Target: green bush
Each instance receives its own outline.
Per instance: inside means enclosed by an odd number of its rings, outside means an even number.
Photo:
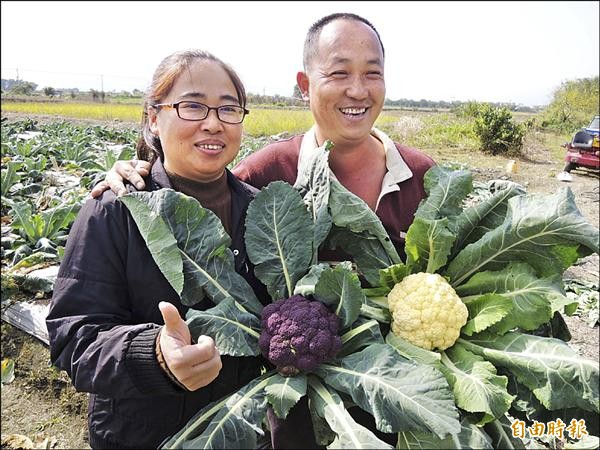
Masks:
[[[475,119],[474,130],[480,142],[480,150],[494,154],[492,155],[501,154],[511,156],[517,155],[522,148],[525,131],[525,127],[514,121],[511,112],[505,107],[495,107],[488,104],[481,104]]]
[[[459,107],[455,109],[455,113],[458,117],[469,118],[477,118],[485,105],[486,104],[479,103],[475,101],[470,101],[460,105]]]

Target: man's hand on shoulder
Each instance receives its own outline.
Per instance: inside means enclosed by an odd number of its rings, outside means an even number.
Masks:
[[[143,180],[150,172],[151,165],[148,161],[132,160],[118,160],[107,173],[105,180],[94,186],[90,193],[93,198],[98,198],[104,191],[111,189],[118,197],[127,193],[124,183],[125,179],[135,186],[138,190],[142,190],[146,187]]]

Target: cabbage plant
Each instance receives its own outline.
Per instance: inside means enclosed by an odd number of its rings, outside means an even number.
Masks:
[[[260,192],[249,206],[246,223],[246,240],[248,253],[256,268],[256,274],[267,287],[274,301],[296,295],[309,296],[323,303],[339,317],[342,346],[336,357],[320,364],[312,370],[285,377],[274,369],[266,372],[236,392],[200,410],[183,429],[162,444],[167,448],[255,448],[269,405],[278,417],[284,418],[301,397],[307,396],[317,442],[335,447],[360,448],[391,448],[371,431],[355,422],[346,407],[356,405],[372,415],[379,430],[389,434],[403,431],[431,433],[441,440],[461,430],[458,413],[447,381],[437,368],[406,358],[384,341],[378,321],[360,316],[360,311],[366,300],[357,275],[347,262],[332,268],[315,260],[316,249],[326,236],[332,220],[327,217],[327,198],[312,196],[309,208],[299,190],[283,182],[274,182]],[[184,303],[192,307],[185,317],[194,340],[203,334],[213,337],[221,354],[241,357],[259,355],[260,317],[262,306],[244,279],[234,271],[234,258],[229,248],[230,240],[217,217],[192,198],[168,189],[134,193],[121,198],[130,211],[156,262]],[[205,295],[216,304],[204,312],[192,309]]]
[[[398,433],[398,448],[524,448],[524,442],[513,434],[510,422],[515,418],[531,421],[586,419],[589,432],[597,434],[598,412],[598,364],[578,357],[562,339],[568,339],[568,331],[560,312],[574,312],[576,305],[564,295],[561,274],[580,257],[598,251],[598,231],[583,219],[568,188],[549,196],[526,194],[521,186],[508,182],[490,182],[489,195],[475,205],[469,198],[474,189],[470,172],[434,167],[425,175],[427,197],[421,204],[406,237],[406,261],[402,261],[376,214],[359,198],[345,189],[331,174],[327,163],[331,146],[327,144],[307,158],[294,187],[276,181],[262,190],[249,206],[246,223],[246,245],[257,276],[267,287],[273,301],[295,295],[311,295],[335,311],[341,321],[343,349],[334,360],[324,362],[312,371],[288,378],[269,370],[237,392],[199,411],[186,426],[162,445],[169,448],[254,448],[268,406],[281,418],[306,394],[318,442],[331,448],[384,448],[389,447],[348,415],[347,405],[355,405],[372,414],[379,431]],[[204,333],[213,336],[221,353],[234,356],[259,355],[261,305],[243,279],[234,272],[230,241],[216,217],[194,200],[174,191],[165,190],[149,193],[136,193],[123,197],[141,231],[156,262],[186,304],[192,306],[206,295],[217,305],[206,312],[191,309],[186,318],[194,337]],[[456,343],[443,351],[426,351],[389,332],[391,318],[386,295],[408,275],[421,272],[436,273],[447,279],[470,312]],[[344,249],[354,260],[334,267],[318,262],[317,250],[325,246]]]
[[[425,178],[427,197],[420,205],[406,236],[406,262],[385,267],[376,258],[364,258],[362,248],[371,248],[374,241],[357,236],[352,242],[338,241],[339,245],[355,256],[359,271],[369,279],[370,287],[364,290],[369,304],[386,310],[391,289],[410,274],[435,273],[446,279],[468,308],[468,319],[454,345],[442,351],[427,351],[390,332],[385,340],[409,359],[426,362],[444,373],[450,385],[462,419],[479,426],[494,448],[517,444],[509,426],[516,417],[531,425],[535,420],[544,423],[560,419],[568,425],[573,419],[586,421],[588,433],[598,435],[599,412],[598,379],[598,362],[581,358],[566,343],[571,336],[561,314],[572,314],[578,306],[565,295],[562,273],[580,258],[598,252],[599,231],[584,219],[577,208],[571,190],[564,187],[551,195],[527,194],[521,186],[507,181],[490,181],[488,197],[473,205],[468,196],[473,192],[472,176],[469,171],[435,167],[428,171]],[[443,442],[430,434],[402,432],[399,439],[400,448],[421,448],[423,441],[433,448],[455,448],[448,442]],[[375,252],[385,253],[384,247]]]

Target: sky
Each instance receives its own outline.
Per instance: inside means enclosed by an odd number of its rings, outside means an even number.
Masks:
[[[92,89],[110,91],[145,90],[156,67],[164,57],[175,51],[196,48],[207,50],[233,66],[240,75],[249,93],[292,96],[297,71],[302,70],[302,50],[305,34],[312,23],[325,15],[336,12],[352,12],[368,19],[379,31],[386,51],[385,72],[387,99],[505,102],[532,106],[550,104],[554,92],[564,81],[599,76],[599,1],[469,2],[289,1],[269,2],[256,1],[136,2],[118,1],[110,2],[12,1],[2,0],[1,5],[1,78],[31,81],[42,87]]]

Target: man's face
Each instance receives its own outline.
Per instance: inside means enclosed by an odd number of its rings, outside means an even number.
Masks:
[[[374,123],[381,111],[385,99],[384,60],[383,53],[375,32],[367,25],[358,21],[341,19],[331,22],[322,29],[317,45],[317,51],[305,73],[298,73],[298,83],[304,95],[308,94],[311,111],[315,119],[318,143],[322,144],[324,140],[329,139],[339,146],[349,146],[358,144],[367,138]]]

